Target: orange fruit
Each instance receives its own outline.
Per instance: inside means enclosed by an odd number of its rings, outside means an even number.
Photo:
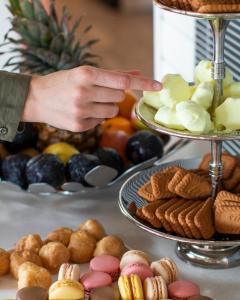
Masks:
[[[134,129],[132,125],[131,121],[123,117],[119,116],[111,119],[106,120],[102,122],[101,127],[103,130],[104,131],[108,130],[113,128],[114,129],[122,130],[123,131],[130,135],[134,133]]]
[[[133,93],[129,91],[125,91],[125,97],[123,101],[118,103],[119,109],[119,116],[125,117],[125,118],[129,119],[131,118],[131,114],[133,107],[137,100],[137,99]]]
[[[112,128],[111,129],[105,130],[102,135],[100,140],[99,145],[101,147],[109,147],[114,149],[121,155],[124,160],[126,160],[125,151],[128,140],[130,137],[131,136],[124,131]]]

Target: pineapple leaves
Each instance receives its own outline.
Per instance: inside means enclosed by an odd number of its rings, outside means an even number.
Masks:
[[[66,6],[64,6],[63,9],[63,13],[61,23],[61,29],[65,38],[67,38],[69,33],[68,27],[68,23],[71,17],[70,18],[68,10]]]
[[[33,6],[28,0],[24,0],[20,2],[20,6],[23,16],[28,19],[33,20],[34,20],[35,15],[34,14]]]
[[[10,19],[12,26],[5,36],[5,42],[0,44],[1,52],[5,45],[11,45],[7,52],[12,56],[6,61],[5,66],[11,66],[15,70],[19,68],[23,72],[43,74],[48,74],[55,71],[68,69],[83,65],[89,65],[96,66],[94,60],[98,57],[90,52],[89,48],[99,41],[96,39],[82,41],[82,37],[91,30],[92,26],[87,26],[81,30],[81,25],[82,17],[76,20],[72,26],[68,25],[71,17],[66,7],[63,7],[62,16],[58,18],[54,0],[50,0],[50,10],[48,14],[43,5],[41,0],[8,0],[8,8],[12,15]],[[75,39],[77,30],[81,40]],[[19,39],[14,37],[16,32],[19,36]]]
[[[48,23],[49,19],[46,11],[43,6],[43,3],[42,5],[41,0],[34,0],[32,1],[34,12],[35,18],[40,22],[41,22],[46,25],[48,25]]]
[[[63,35],[60,32],[60,34],[54,37],[51,42],[50,46],[50,50],[55,53],[60,54],[61,54],[63,49],[64,39]]]
[[[21,16],[24,14],[22,14],[20,5],[19,0],[9,0],[9,5],[7,6],[9,10],[13,15],[17,15]]]

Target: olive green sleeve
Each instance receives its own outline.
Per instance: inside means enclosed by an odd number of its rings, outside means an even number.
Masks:
[[[7,72],[3,71],[0,71],[0,140],[9,141],[11,142],[14,138],[17,132],[18,128],[21,118],[26,98],[27,98],[31,76]]]

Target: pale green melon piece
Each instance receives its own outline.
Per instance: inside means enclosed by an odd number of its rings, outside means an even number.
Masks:
[[[162,105],[161,101],[160,100],[160,96],[159,91],[144,91],[143,94],[144,103],[145,103],[150,106],[156,109],[159,109]]]
[[[180,122],[177,116],[176,115],[176,111],[174,108],[170,108],[166,106],[162,106],[158,111],[155,116],[154,118],[155,122],[172,129],[184,130],[185,129],[183,125]]]
[[[164,105],[172,108],[173,107],[178,103],[182,101],[189,100],[191,95],[191,89],[188,84],[183,78],[181,75],[177,74],[168,74],[163,77],[162,81],[163,89],[159,92],[160,98],[161,103]]]
[[[192,101],[197,103],[202,106],[205,110],[207,110],[211,107],[213,99],[214,93],[214,87],[212,83],[213,82],[203,82],[199,84],[194,93],[191,99]]]
[[[221,125],[225,127],[228,130],[239,130],[240,128],[240,98],[228,98],[216,109],[215,114],[215,123],[217,127],[221,126]]]
[[[176,114],[182,125],[188,130],[193,133],[207,133],[213,128],[210,116],[210,114],[205,110],[199,104],[192,101],[186,101],[179,103],[176,107]]]

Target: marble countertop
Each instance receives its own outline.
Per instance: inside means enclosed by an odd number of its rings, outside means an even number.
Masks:
[[[0,189],[0,247],[7,249],[11,249],[16,241],[23,235],[31,233],[38,233],[44,238],[47,233],[53,229],[60,226],[68,226],[75,229],[80,223],[89,218],[97,218],[105,227],[108,234],[113,234],[121,237],[129,248],[147,251],[152,257],[152,259],[157,259],[165,256],[172,257],[178,265],[181,272],[181,277],[187,279],[191,279],[199,284],[203,295],[211,296],[214,300],[240,300],[240,267],[230,269],[218,270],[212,270],[195,267],[180,260],[175,253],[175,242],[156,237],[138,228],[127,220],[121,213],[118,207],[118,194],[120,185],[111,189],[86,195],[77,195],[66,198],[58,196],[54,196],[40,199],[30,194],[6,190],[3,188]],[[170,158],[172,159],[187,158],[198,156],[209,150],[209,143],[201,142],[193,142]],[[14,299],[17,285],[15,281],[9,278],[2,277],[0,280],[0,299]]]

